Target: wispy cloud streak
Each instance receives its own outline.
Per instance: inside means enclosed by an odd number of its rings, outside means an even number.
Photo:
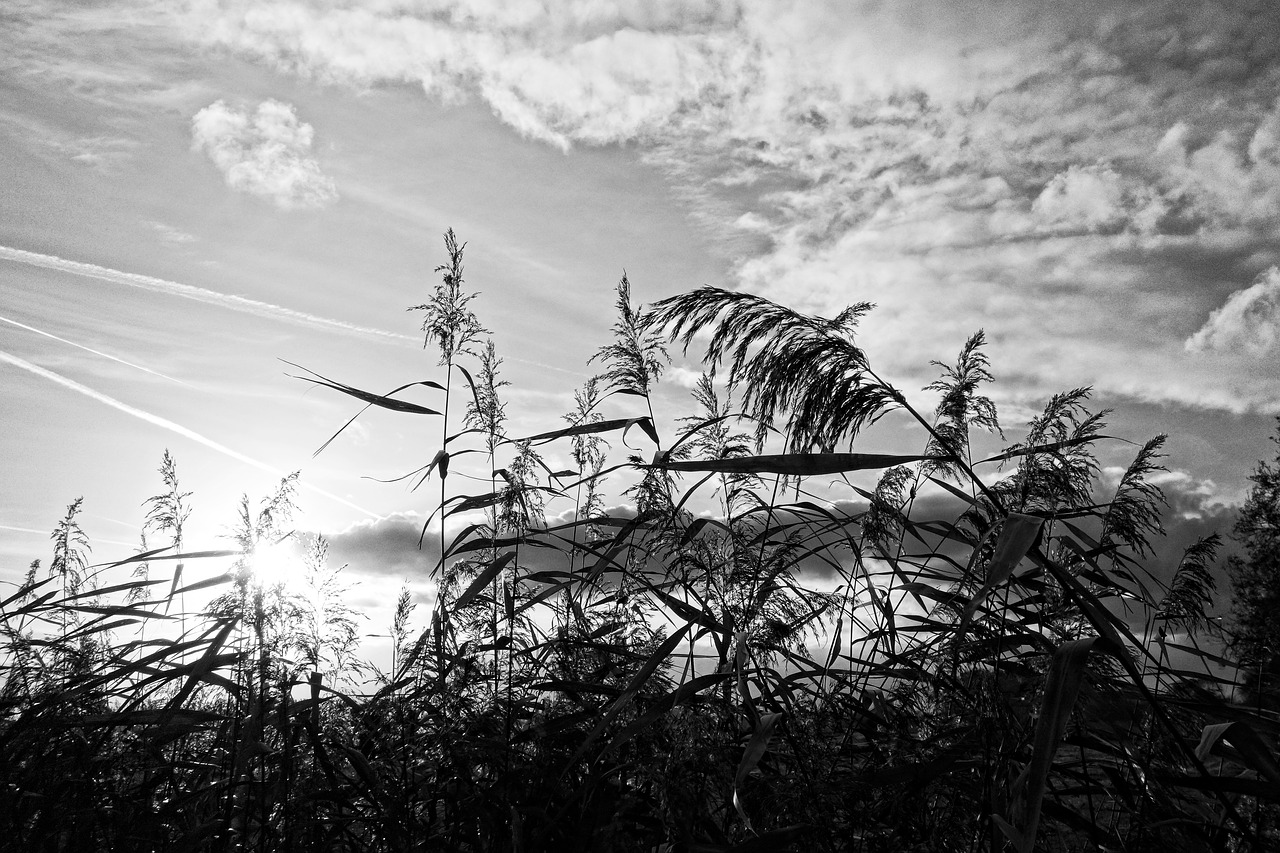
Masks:
[[[0,530],[4,530],[38,536],[45,537],[49,537],[51,531],[45,531],[29,528],[0,524]],[[122,541],[97,537],[93,537],[91,541],[95,544],[106,544],[127,547],[135,547],[137,543],[122,542]]]
[[[38,537],[49,537],[49,530],[37,530],[30,528],[14,528],[14,526],[6,524],[0,524],[0,530],[13,530],[14,533],[24,533]],[[92,537],[93,544],[114,544],[114,546],[122,546],[126,548],[132,548],[137,546],[137,542],[122,542],[118,539],[106,539],[99,537]]]
[[[410,336],[357,325],[268,303],[171,281],[4,246],[0,246],[0,259],[84,277],[181,297],[262,318],[283,321],[313,328],[387,341],[417,340]]]
[[[351,335],[370,337],[389,342],[420,342],[420,337],[365,327],[238,296],[225,294],[185,284],[13,248],[0,245],[0,259],[157,292],[178,296],[267,319],[272,319]],[[180,381],[140,366],[10,320],[1,320],[96,354],[185,385]],[[508,360],[575,376],[585,376],[582,372],[509,355]]]
[[[47,536],[50,531],[43,531],[30,528],[20,527],[0,524],[0,530],[4,530],[35,535]]]
[[[50,333],[5,317],[0,316],[0,321],[63,343],[132,368],[167,380],[186,387],[191,388],[189,384],[165,374],[74,342]]]
[[[276,476],[284,476],[284,472],[275,467],[243,454],[175,422],[129,405],[94,389],[0,350],[0,361],[36,375],[146,422],[179,435],[235,460]],[[303,487],[350,508],[355,509],[373,518],[380,516],[341,497],[306,482],[301,481]]]

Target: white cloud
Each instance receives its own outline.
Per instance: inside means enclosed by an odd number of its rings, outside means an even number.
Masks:
[[[438,527],[423,537],[422,532],[427,520],[414,511],[393,513],[383,517],[358,521],[342,531],[327,533],[332,559],[339,564],[349,564],[354,571],[367,575],[385,575],[391,577],[425,577],[437,562],[439,552]]]
[[[1257,120],[1251,116],[1216,130],[1207,138],[1183,121],[1173,124],[1157,146],[1155,162],[1162,168],[1158,179],[1167,198],[1184,203],[1197,222],[1212,228],[1250,226],[1273,222],[1280,217],[1280,101]]]
[[[1118,174],[1106,167],[1079,167],[1074,165],[1052,179],[1033,203],[1032,210],[1050,223],[1079,227],[1090,230],[1111,227],[1118,224],[1123,214],[1123,191]]]
[[[1251,138],[1247,152],[1250,160],[1256,164],[1269,164],[1273,166],[1280,165],[1280,102],[1260,121]]]
[[[684,389],[693,390],[703,374],[702,370],[694,369],[681,365],[674,365],[666,371],[665,379]]]
[[[1186,340],[1185,348],[1190,353],[1243,351],[1254,357],[1263,357],[1273,352],[1280,337],[1280,268],[1272,267],[1261,275],[1250,287],[1232,293],[1221,307],[1213,311],[1202,328]]]
[[[154,221],[150,221],[145,224],[150,225],[158,234],[162,240],[168,243],[179,244],[194,242],[197,239],[192,235],[179,229],[161,222]]]
[[[948,359],[972,330],[987,327],[997,373],[1009,363],[1019,402],[1068,386],[1093,384],[1102,392],[1237,411],[1280,408],[1280,381],[1243,350],[1194,359],[1182,347],[1203,305],[1203,290],[1237,273],[1241,259],[1265,250],[1280,221],[1280,108],[1270,110],[1280,69],[1260,34],[1273,31],[1278,13],[1226,0],[1201,15],[1172,0],[1109,4],[1031,4],[1007,0],[954,4],[943,0],[703,3],[573,0],[552,4],[482,0],[189,0],[189,22],[193,36],[313,79],[371,85],[381,81],[411,82],[445,103],[477,98],[517,132],[568,151],[574,145],[627,143],[665,170],[719,226],[738,285],[806,310],[827,313],[864,298],[881,306],[864,324],[864,336],[898,376],[913,378],[934,358]]]
[[[322,207],[336,200],[337,194],[333,181],[322,173],[319,164],[310,156],[314,132],[310,125],[298,120],[293,106],[274,100],[263,101],[253,110],[234,108],[220,99],[196,113],[192,120],[193,149],[205,153],[224,175],[228,186],[235,190],[266,198],[283,209]]]
[[[1139,233],[1154,233],[1169,210],[1170,204],[1156,189],[1133,177],[1123,176],[1108,165],[1100,164],[1089,166],[1071,165],[1048,182],[1032,204],[1032,214],[1047,228],[1083,232],[1113,232],[1126,228]]]
[[[958,12],[943,3],[915,4],[934,8],[899,11],[876,2],[829,2],[798,5],[771,0],[713,3],[570,0],[556,4],[465,2],[267,2],[243,0],[191,0],[186,21],[194,37],[254,55],[282,69],[322,79],[368,84],[389,80],[418,83],[429,94],[450,102],[479,94],[500,117],[525,134],[561,145],[653,138],[677,128],[712,124],[753,135],[765,127],[779,128],[802,116],[911,89],[922,89],[951,98],[972,96],[971,79],[996,80],[1002,41],[1024,24],[1016,2],[989,0]]]
[[[1235,508],[1241,505],[1246,497],[1245,490],[1238,485],[1226,490],[1212,479],[1197,477],[1182,468],[1154,473],[1148,480],[1163,490],[1176,511],[1185,516],[1202,515],[1215,510]]]

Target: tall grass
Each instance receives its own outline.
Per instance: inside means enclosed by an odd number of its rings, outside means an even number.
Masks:
[[[439,471],[441,553],[432,626],[415,637],[408,628],[413,602],[401,597],[391,669],[379,675],[358,671],[351,617],[321,541],[308,547],[312,591],[302,596],[254,584],[250,557],[286,533],[289,482],[255,510],[246,499],[234,549],[181,553],[180,547],[145,552],[111,567],[91,567],[65,518],[55,533],[54,576],[30,578],[0,603],[0,845],[23,850],[862,851],[1272,850],[1280,841],[1276,709],[1237,701],[1240,674],[1212,650],[1220,647],[1210,615],[1216,538],[1190,548],[1169,581],[1150,564],[1164,499],[1150,477],[1160,469],[1162,437],[1142,444],[1117,489],[1100,491],[1097,454],[1106,413],[1090,411],[1087,388],[1055,395],[1027,426],[1027,439],[977,459],[972,430],[1004,438],[992,401],[984,394],[993,378],[980,333],[920,394],[908,394],[883,380],[856,341],[870,306],[857,304],[833,319],[810,317],[746,294],[704,288],[657,303],[650,310],[633,304],[625,277],[613,342],[601,348],[604,376],[579,391],[567,424],[534,435],[507,435],[497,358],[490,345],[480,351],[465,432],[447,433],[449,379],[480,329],[472,314],[463,336],[449,331],[461,284],[462,247],[450,231],[444,289],[427,305],[429,338],[441,343],[444,383],[415,382],[385,396],[311,374],[311,380],[363,402],[442,422],[442,449],[421,472]],[[653,404],[666,344],[708,340],[693,410],[662,443]],[[863,428],[888,417],[905,417],[922,433],[917,453],[884,454],[864,446]],[[152,501],[151,528],[178,541],[185,494],[166,478],[169,504]],[[193,583],[151,578],[163,566],[230,560],[227,573]],[[480,491],[451,494],[442,488],[449,467],[474,459]],[[217,594],[214,606],[184,624],[173,604],[200,589]],[[88,575],[148,565],[152,572],[94,588]],[[412,385],[446,395],[439,410],[402,399]],[[633,511],[606,513],[601,496],[629,494]],[[627,461],[606,464],[612,447],[652,444]],[[548,524],[543,510],[573,507]]]

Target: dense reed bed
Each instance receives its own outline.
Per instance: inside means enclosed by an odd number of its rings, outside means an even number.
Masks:
[[[306,541],[306,594],[275,586],[255,568],[272,545],[290,533],[291,479],[265,502],[241,505],[234,548],[191,552],[182,540],[186,495],[166,454],[163,492],[148,502],[147,532],[164,546],[108,567],[89,565],[74,503],[55,532],[54,562],[0,602],[0,848],[28,850],[639,851],[1260,851],[1280,846],[1276,712],[1222,654],[1222,631],[1211,617],[1217,537],[1195,544],[1170,576],[1149,562],[1161,532],[1160,436],[1140,445],[1118,488],[1101,494],[1096,448],[1108,438],[1084,388],[1052,396],[1020,442],[978,459],[969,440],[1002,441],[980,332],[926,389],[909,395],[883,380],[857,343],[857,327],[871,307],[857,304],[833,319],[809,317],[749,295],[704,288],[640,309],[622,281],[613,336],[594,361],[601,374],[576,393],[576,410],[537,435],[508,435],[499,360],[463,288],[462,245],[449,233],[440,283],[423,306],[426,341],[441,352],[437,377],[378,395],[307,371],[298,375],[368,405],[441,421],[439,452],[410,477],[438,491],[439,589],[426,631],[410,632],[412,601],[403,595],[392,629],[395,664],[383,672],[360,659],[352,614],[320,538]],[[655,416],[653,391],[671,346],[698,343],[723,384],[704,376],[683,419]],[[914,455],[887,455],[864,446],[863,429],[887,416],[911,420],[924,440]],[[232,562],[227,573],[190,584],[180,568],[214,558]],[[213,603],[188,617],[183,602],[202,595]],[[621,496],[628,511],[605,512],[607,496]]]

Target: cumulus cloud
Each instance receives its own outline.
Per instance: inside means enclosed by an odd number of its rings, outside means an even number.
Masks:
[[[1123,192],[1119,176],[1113,171],[1104,167],[1079,167],[1074,165],[1053,178],[1036,199],[1031,209],[1048,222],[1055,224],[1063,223],[1093,230],[1111,227],[1119,223],[1123,210]]]
[[[1212,479],[1198,477],[1183,469],[1174,469],[1155,473],[1148,479],[1164,491],[1169,502],[1170,514],[1179,518],[1190,519],[1220,518],[1234,513],[1244,502],[1247,496],[1244,488],[1238,484],[1232,488],[1224,488]],[[1221,529],[1225,536],[1230,525]]]
[[[437,563],[439,553],[438,536],[430,535],[423,537],[421,549],[418,543],[426,520],[416,512],[401,512],[375,520],[361,521],[338,533],[328,534],[330,558],[335,563],[348,565],[351,571],[367,576],[422,581],[428,578]]]
[[[1221,307],[1213,311],[1204,325],[1185,342],[1186,351],[1193,353],[1242,351],[1256,357],[1262,357],[1273,352],[1280,337],[1280,268],[1271,267],[1256,280],[1250,287],[1234,292]]]
[[[1081,166],[1073,164],[1053,177],[1045,186],[1031,206],[1032,213],[1045,227],[1084,232],[1114,232],[1126,228],[1139,233],[1149,234],[1158,230],[1170,208],[1169,202],[1158,189],[1134,177],[1122,175],[1108,165]]]
[[[697,370],[681,365],[675,365],[667,370],[665,379],[682,388],[690,390],[695,388],[703,374],[703,370]]]
[[[293,106],[274,100],[263,101],[254,109],[240,109],[219,100],[197,112],[192,120],[192,148],[205,153],[223,174],[230,188],[268,199],[281,209],[318,208],[336,201],[337,193],[333,181],[323,174],[317,161],[310,156],[314,132],[309,124],[299,121]]]
[[[1182,470],[1174,470],[1151,478],[1164,492],[1168,506],[1161,516],[1166,535],[1153,542],[1154,554],[1148,565],[1155,577],[1166,583],[1170,582],[1185,551],[1198,541],[1216,534],[1222,537],[1222,545],[1217,560],[1209,567],[1219,592],[1218,605],[1225,603],[1230,588],[1224,559],[1236,547],[1230,536],[1243,497],[1243,492],[1227,493],[1211,480],[1197,478]]]
[[[633,143],[718,220],[737,285],[810,311],[829,313],[864,298],[881,306],[865,323],[865,335],[896,380],[913,381],[933,358],[946,358],[978,326],[990,332],[995,365],[1015,363],[1018,402],[1068,386],[1094,384],[1100,392],[1237,411],[1280,408],[1280,380],[1247,351],[1218,350],[1215,364],[1192,358],[1182,346],[1209,304],[1220,304],[1222,283],[1239,277],[1280,223],[1280,10],[1239,0],[1190,5],[1172,0],[1044,5],[1013,0],[789,3],[773,0],[639,3],[632,0],[569,0],[557,4],[381,0],[189,0],[188,21],[195,36],[309,78],[365,85],[408,81],[442,102],[478,99],[517,132],[568,151],[575,145]]]
[[[732,3],[568,0],[554,4],[465,2],[249,2],[245,0],[196,0],[189,5],[189,25],[198,37],[254,55],[284,70],[322,79],[368,84],[389,80],[417,83],[429,94],[450,102],[479,95],[501,118],[523,133],[560,145],[663,138],[677,128],[716,125],[755,136],[766,126],[771,134],[798,118],[807,126],[833,123],[826,110],[915,87],[969,97],[968,78],[985,75],[998,65],[989,55],[1023,18],[1013,2],[982,2],[960,13],[939,2],[925,14],[887,9],[875,2],[792,4],[766,0]],[[961,26],[971,43],[958,44],[950,36]],[[883,62],[893,52],[901,61]]]
[[[1183,201],[1196,224],[1217,228],[1266,223],[1280,217],[1280,142],[1277,138],[1280,120],[1277,109],[1271,109],[1253,128],[1246,125],[1237,130],[1220,130],[1207,140],[1199,138],[1185,122],[1174,123],[1157,146],[1157,162],[1162,168],[1161,180],[1167,197]]]

